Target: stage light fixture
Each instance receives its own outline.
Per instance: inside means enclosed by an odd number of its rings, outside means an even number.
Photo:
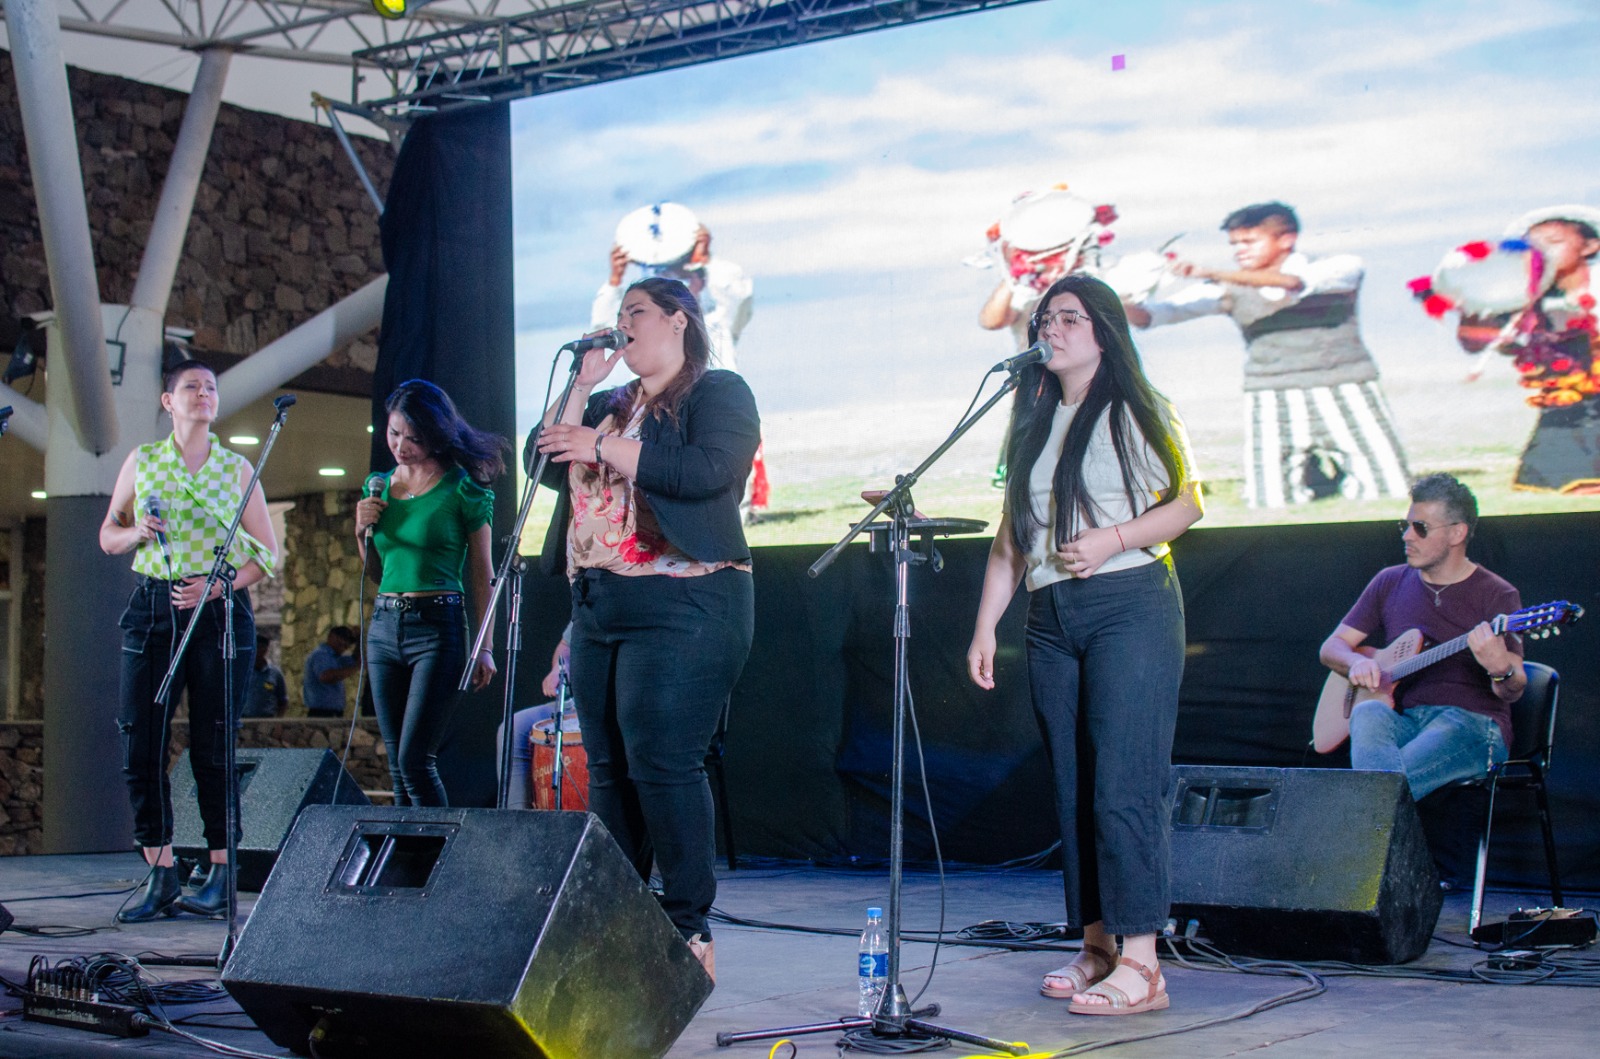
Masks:
[[[240,435],[232,435],[227,440],[230,445],[251,446],[260,444],[260,438],[253,435],[242,434]]]
[[[47,493],[43,490],[35,490],[30,492],[31,499],[42,500],[47,499]]]
[[[345,469],[338,467],[323,467],[318,470],[319,475],[325,477],[343,477],[346,473]]]
[[[386,19],[393,20],[405,17],[408,7],[408,0],[372,0],[372,6],[376,13]]]

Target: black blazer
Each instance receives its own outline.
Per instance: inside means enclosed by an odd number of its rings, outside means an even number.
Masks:
[[[742,529],[739,506],[760,438],[759,418],[753,395],[741,375],[723,370],[711,370],[681,399],[676,422],[660,412],[647,416],[641,426],[642,449],[636,481],[668,542],[692,558],[703,562],[746,561],[751,557]],[[567,485],[569,464],[550,462],[540,483],[557,490],[558,497],[541,556],[541,569],[549,575],[566,571],[566,540],[571,514],[571,500]],[[593,428],[608,414],[615,388],[591,394],[581,419],[582,424]],[[524,449],[524,465],[530,474],[537,457],[534,432]]]

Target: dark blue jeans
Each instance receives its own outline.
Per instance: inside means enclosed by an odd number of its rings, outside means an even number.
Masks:
[[[753,586],[750,574],[729,568],[703,576],[680,578],[656,575],[634,577],[582,570],[573,584],[570,678],[588,759],[590,809],[607,828],[644,879],[650,878],[652,860],[659,868],[663,890],[662,908],[685,937],[710,934],[705,918],[716,896],[714,810],[703,759],[747,658],[753,635]]]
[[[156,848],[172,843],[173,813],[167,762],[171,716],[187,690],[190,727],[190,758],[207,847],[215,851],[227,848],[225,741],[231,736],[230,711],[225,708],[222,646],[224,609],[220,600],[209,602],[200,609],[197,626],[171,689],[168,708],[157,703],[154,696],[170,664],[173,650],[194,611],[172,611],[169,582],[141,578],[119,623],[123,631],[119,723],[124,749],[123,767],[134,815],[135,840],[141,847]],[[234,593],[234,633],[237,650],[232,669],[233,719],[238,718],[254,658],[255,628],[248,590]]]
[[[1169,914],[1171,754],[1185,646],[1184,617],[1180,585],[1169,560],[1140,567],[1056,583],[1032,593],[1026,629],[1027,654],[1035,713],[1053,769],[1061,830],[1067,919],[1077,928],[1100,920],[1112,934],[1147,934],[1161,930]]]
[[[367,665],[377,719],[387,750],[396,806],[446,806],[449,802],[437,768],[437,751],[447,732],[467,649],[467,625],[463,604],[428,603],[425,599],[406,600],[406,609],[385,609],[384,601],[394,597],[381,597],[369,627]]]

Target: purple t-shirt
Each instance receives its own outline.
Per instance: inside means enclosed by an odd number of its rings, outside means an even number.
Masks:
[[[1406,564],[1380,570],[1342,621],[1347,626],[1367,634],[1364,646],[1382,648],[1413,627],[1422,631],[1425,649],[1467,633],[1479,623],[1521,608],[1520,595],[1514,586],[1479,565],[1468,578],[1439,590],[1436,605],[1435,590],[1424,583],[1419,572]],[[1512,738],[1509,705],[1494,694],[1489,676],[1467,647],[1437,662],[1401,682],[1395,690],[1396,706],[1449,705],[1488,715],[1498,723],[1508,748]],[[1519,638],[1509,633],[1504,636],[1507,648],[1520,658],[1524,652]]]

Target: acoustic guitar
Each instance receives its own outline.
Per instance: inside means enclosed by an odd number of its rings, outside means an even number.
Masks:
[[[1378,689],[1355,688],[1342,674],[1331,673],[1324,685],[1313,722],[1313,748],[1320,753],[1331,753],[1348,740],[1350,715],[1355,702],[1373,699],[1394,707],[1393,689],[1403,679],[1468,648],[1467,633],[1422,651],[1423,636],[1418,629],[1410,629],[1381,650],[1364,646],[1355,649],[1359,653],[1378,661],[1381,671],[1381,683]],[[1536,638],[1560,633],[1560,627],[1577,621],[1584,614],[1581,606],[1565,601],[1553,601],[1495,617],[1489,624],[1496,634],[1511,632]]]

